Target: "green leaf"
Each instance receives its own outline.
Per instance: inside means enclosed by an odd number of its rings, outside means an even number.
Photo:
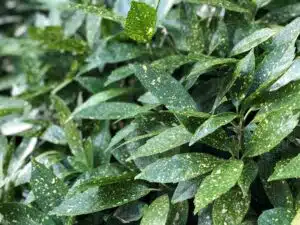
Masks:
[[[170,208],[169,199],[167,195],[163,195],[163,196],[156,198],[146,210],[145,209],[144,215],[141,221],[141,225],[150,225],[154,224],[161,225],[166,225]]]
[[[250,196],[244,196],[241,190],[237,187],[232,189],[214,202],[212,214],[213,216],[213,224],[216,225],[222,225],[226,224],[235,225],[240,225],[244,218],[250,206]]]
[[[239,61],[234,72],[236,75],[234,76],[237,76],[236,80],[231,89],[231,97],[234,105],[237,107],[239,106],[241,101],[245,98],[248,92],[254,78],[255,62],[255,58],[254,51],[250,51],[246,56]]]
[[[300,76],[298,72],[300,68],[300,59],[298,56],[293,62],[291,66],[276,82],[271,86],[270,91],[273,91],[278,89],[293,81],[299,80],[300,78]]]
[[[135,221],[137,221],[141,219],[143,215],[143,211],[147,206],[147,204],[143,202],[139,201],[137,201],[135,202],[129,203],[125,205],[118,207],[118,209],[114,212],[113,216],[115,217],[123,223],[129,223]]]
[[[253,157],[268,152],[278,145],[282,140],[292,132],[298,123],[298,113],[296,115],[289,111],[285,110],[277,111],[271,113],[261,122],[259,124],[252,135],[250,140],[245,142],[246,153],[245,151],[244,157]],[[271,133],[273,135],[268,135]]]
[[[300,155],[299,155],[295,157],[294,158],[281,161],[277,163],[273,173],[269,178],[268,181],[280,180],[294,178],[299,178],[300,176],[299,164],[300,160]]]
[[[140,174],[135,177],[135,179],[141,179],[146,180],[150,182],[161,183],[175,183],[188,180],[209,172],[215,168],[219,164],[223,161],[211,155],[200,153],[184,153],[182,154],[177,154],[170,158],[159,159],[155,162],[149,165],[144,169],[142,170]]]
[[[73,193],[83,191],[89,188],[94,187],[98,187],[110,184],[132,180],[136,174],[137,173],[128,171],[122,167],[117,164],[104,164],[90,171],[83,173],[76,181],[72,187],[69,192]]]
[[[190,134],[183,126],[178,126],[170,128],[169,128],[164,131],[158,135],[148,140],[147,140],[146,144],[145,144],[140,147],[134,152],[131,155],[128,159],[128,160],[132,160],[141,157],[153,155],[160,153],[165,152],[169,150],[182,145],[186,143],[190,140],[191,136],[191,132]]]
[[[145,43],[150,41],[155,33],[156,27],[156,22],[157,18],[156,14],[156,10],[150,6],[144,3],[140,2],[132,1],[130,10],[128,13],[125,24],[125,31],[128,36],[135,41]]]
[[[249,10],[244,8],[241,6],[229,0],[186,0],[186,2],[194,3],[196,4],[200,3],[203,4],[207,4],[218,7],[222,7],[231,11],[239,12],[241,13],[245,13],[249,12]]]
[[[258,167],[256,163],[254,161],[250,160],[245,163],[245,164],[241,175],[238,181],[238,184],[242,191],[244,196],[248,195],[249,190],[252,183],[256,177],[258,173]]]
[[[47,141],[51,143],[64,145],[67,144],[66,137],[66,136],[63,129],[59,126],[52,124],[45,130],[43,134],[40,138],[43,140]]]
[[[264,16],[263,16],[262,20],[264,21],[271,22],[276,22],[280,24],[286,23],[292,19],[300,16],[300,3],[294,3],[296,4],[292,4],[286,5],[282,7],[273,9]]]
[[[186,79],[188,82],[186,85],[187,88],[189,88],[193,85],[200,75],[207,72],[217,66],[219,66],[223,64],[230,64],[235,63],[238,61],[236,59],[230,58],[221,58],[209,57],[205,55],[201,55],[201,56],[196,57],[198,62],[193,66],[191,72],[187,75]]]
[[[198,225],[213,225],[212,210],[212,209],[211,205],[208,206],[200,210],[198,214]]]
[[[25,109],[30,107],[30,104],[27,102],[21,99],[16,99],[5,97],[0,96],[0,116],[5,116],[14,113],[22,113]]]
[[[295,225],[299,224],[300,220],[300,210],[298,210],[297,213],[292,222],[291,225]]]
[[[63,33],[61,27],[54,27],[48,26],[50,27],[43,28],[39,28],[31,27],[29,30],[29,34],[32,39],[35,40],[39,41],[46,49],[51,50],[73,52],[79,54],[84,54],[87,49],[86,43],[82,40],[71,38],[65,38]]]
[[[119,16],[115,14],[104,6],[100,6],[84,4],[70,3],[68,7],[70,9],[77,10],[81,10],[86,13],[94,14],[100,17],[117,22],[123,24],[125,20],[125,18],[121,16]]]
[[[100,29],[102,18],[103,17],[98,17],[97,15],[88,13],[86,17],[86,22],[85,26],[86,32],[86,37],[88,44],[92,50],[96,43],[99,38],[99,36],[101,33]]]
[[[100,104],[101,103],[113,98],[118,97],[118,96],[128,94],[133,92],[137,89],[125,88],[113,88],[115,89],[110,89],[103,91],[91,96],[88,100],[83,103],[74,110],[71,115],[70,118],[76,117],[76,114],[80,114],[83,111],[89,111],[91,107],[92,108]]]
[[[240,54],[248,51],[269,39],[271,37],[275,34],[275,31],[269,28],[264,28],[256,31],[250,35],[244,38],[235,45],[231,51],[230,55],[232,56]]]
[[[192,145],[201,139],[212,133],[222,126],[223,126],[229,123],[237,117],[237,114],[233,113],[223,113],[215,115],[212,116],[201,125],[195,132],[195,133],[191,139],[189,144],[190,146]]]
[[[56,96],[52,96],[51,99],[56,111],[57,111],[59,120],[62,127],[63,127],[66,137],[66,139],[73,155],[76,156],[86,163],[88,163],[84,151],[81,134],[76,125],[71,119],[67,122],[66,122],[69,117],[70,117],[71,113],[69,109],[65,103],[60,97]],[[84,156],[84,158],[80,157]]]
[[[152,105],[140,106],[136,104],[132,103],[118,102],[104,102],[99,104],[91,106],[87,108],[82,110],[74,115],[74,118],[88,119],[95,120],[102,120],[125,119],[135,117],[136,115],[145,113],[152,109],[156,107],[158,105]],[[71,119],[70,116],[69,119]]]
[[[171,200],[172,204],[184,201],[190,199],[194,197],[201,182],[203,180],[201,176],[200,178],[196,178],[194,179],[181,182],[179,182],[174,192]]]
[[[185,111],[193,111],[197,108],[196,104],[193,99],[179,82],[174,78],[167,73],[161,70],[156,67],[147,65],[138,65],[135,69],[135,74],[145,88],[149,91],[156,97],[159,99],[160,103],[165,104],[170,110]]]
[[[67,37],[72,36],[73,36],[83,23],[85,18],[85,14],[83,12],[79,11],[75,11],[73,15],[68,18],[65,23],[65,26],[64,33]]]
[[[77,193],[69,197],[66,197],[62,203],[51,211],[50,214],[54,214],[60,216],[72,216],[92,213],[119,206],[138,199],[148,194],[151,190],[145,185],[140,183],[132,182],[122,183],[112,184],[100,187],[90,188],[81,193]]]
[[[100,78],[86,76],[86,77],[79,76],[74,79],[83,87],[90,92],[94,94],[95,94],[104,89],[104,79],[98,79]]]
[[[113,83],[121,80],[126,78],[131,75],[134,74],[135,70],[134,69],[134,65],[129,64],[118,68],[112,71],[109,76],[108,76],[106,81],[104,85],[107,86]]]
[[[189,206],[188,201],[184,201],[176,204],[171,204],[170,206],[170,210],[168,216],[168,220],[166,224],[169,225],[186,225],[187,223],[189,210]]]
[[[43,165],[33,160],[32,163],[33,164],[30,184],[35,198],[35,201],[38,205],[41,210],[45,212],[48,212],[61,203],[68,190],[67,186],[59,179],[54,175],[52,171],[48,169]]]
[[[218,51],[221,56],[225,56],[227,54],[229,41],[228,36],[228,30],[226,25],[223,20],[220,20],[218,23],[216,30],[213,34],[209,45],[208,52],[209,55],[215,51],[216,50]]]
[[[4,179],[4,176],[6,173],[7,172],[5,167],[7,167],[9,159],[8,144],[7,138],[4,136],[0,135],[0,178],[3,179]]]
[[[258,220],[258,225],[290,225],[293,219],[293,213],[291,210],[284,208],[275,208],[263,212],[259,217]]]
[[[242,172],[243,168],[243,162],[236,160],[227,160],[227,161],[218,166],[214,169],[210,175],[205,178],[198,189],[197,193],[194,200],[195,208],[194,213],[198,212],[205,207],[210,203],[216,199],[230,190],[237,182]]]
[[[3,217],[2,221],[1,222],[8,225],[12,224],[17,225],[42,225],[40,224],[47,225],[56,225],[53,220],[50,219],[50,217],[36,209],[32,207],[23,204],[17,203],[4,203],[0,204],[0,213]]]

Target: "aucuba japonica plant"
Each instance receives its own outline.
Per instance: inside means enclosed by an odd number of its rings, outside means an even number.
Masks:
[[[300,113],[300,2],[295,0],[61,0],[3,0],[0,9],[0,179],[0,225],[121,225],[300,225],[300,130],[298,125]]]

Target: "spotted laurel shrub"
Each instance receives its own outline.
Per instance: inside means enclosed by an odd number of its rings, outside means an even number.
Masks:
[[[136,224],[147,225],[300,225],[300,135],[299,131],[300,95],[300,10],[300,3],[296,0],[109,0],[79,1],[59,0],[3,0],[0,9],[0,54],[1,60],[0,101],[0,225],[104,225]]]

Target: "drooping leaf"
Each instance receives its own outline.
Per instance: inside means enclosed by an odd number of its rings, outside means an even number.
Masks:
[[[151,190],[145,185],[140,183],[132,182],[128,182],[126,183],[120,183],[114,184],[98,187],[90,188],[81,193],[77,193],[69,197],[65,198],[63,202],[58,206],[49,213],[61,216],[72,216],[93,213],[93,212],[102,211],[102,210],[116,207],[138,199],[148,194]]]
[[[149,91],[156,97],[159,99],[160,103],[165,104],[168,108],[172,110],[185,111],[192,110],[190,111],[197,109],[196,104],[193,99],[179,82],[172,77],[167,73],[161,70],[156,67],[147,65],[140,65],[135,68],[135,74],[145,88]]]
[[[290,209],[282,208],[275,208],[263,212],[259,217],[258,220],[258,225],[290,225],[293,219],[293,213]]]
[[[198,4],[199,3],[203,4],[207,4],[218,7],[222,7],[229,10],[238,12],[243,13],[249,12],[248,10],[237,4],[232,2],[233,1],[227,0],[187,0],[187,2]]]
[[[256,177],[258,173],[258,167],[256,163],[254,161],[250,160],[245,163],[245,164],[241,175],[238,181],[238,184],[242,191],[244,196],[247,195],[250,188],[251,184],[254,180]]]
[[[33,163],[31,179],[30,183],[35,198],[35,202],[38,204],[39,208],[43,210],[44,212],[48,212],[61,203],[68,190],[67,186],[58,178],[54,175],[52,171],[48,169],[43,165],[35,161],[32,161]]]
[[[125,20],[125,18],[117,15],[108,9],[104,6],[100,6],[84,4],[70,3],[68,7],[71,9],[77,10],[81,10],[86,13],[94,14],[100,17],[117,22],[123,24]]]
[[[74,118],[90,119],[95,120],[103,120],[120,119],[124,119],[131,118],[139,114],[145,113],[152,109],[156,107],[158,105],[152,105],[140,106],[136,104],[132,103],[118,102],[104,102],[99,104],[91,106],[87,108],[80,111],[74,115]],[[71,119],[70,116],[69,119]]]
[[[273,173],[268,180],[269,181],[280,180],[294,178],[299,178],[300,176],[299,164],[300,160],[300,155],[299,155],[295,157],[294,158],[282,161],[281,161],[277,163]]]
[[[156,26],[156,10],[150,6],[142,2],[132,1],[130,10],[128,13],[125,24],[125,31],[128,36],[135,41],[145,43],[150,41],[155,32]]]
[[[211,175],[208,175],[203,181],[198,189],[197,193],[194,200],[195,207],[194,214],[205,207],[210,203],[231,189],[237,182],[242,172],[243,168],[243,162],[236,160],[227,160],[227,161],[218,166],[212,171]]]
[[[246,153],[245,151],[245,156],[249,157],[253,157],[267,152],[271,150],[276,146],[288,135],[294,130],[298,123],[298,113],[296,115],[289,111],[285,110],[277,111],[271,113],[267,116],[264,121],[260,122],[252,135],[250,140],[245,143]],[[272,135],[268,134],[272,133]]]
[[[218,129],[220,127],[225,125],[229,123],[237,117],[238,116],[234,113],[223,113],[215,115],[212,116],[207,120],[198,128],[193,136],[190,141],[189,145],[192,145],[201,139],[212,133]]]
[[[148,156],[168,151],[169,150],[182,145],[186,143],[188,143],[191,137],[191,133],[186,130],[183,126],[178,126],[167,129],[158,135],[148,140],[145,144],[140,147],[134,152],[132,154],[128,160],[132,160],[141,157]]]
[[[240,225],[244,218],[250,206],[250,196],[244,196],[241,190],[237,187],[232,189],[228,192],[215,201],[213,207],[213,212],[212,210],[214,225],[221,225],[225,224],[236,225]]]
[[[243,39],[236,44],[231,51],[230,55],[232,56],[240,54],[248,51],[269,39],[271,37],[275,34],[275,31],[269,28],[265,28],[258,30]]]
[[[135,179],[141,179],[146,180],[150,182],[163,183],[175,183],[188,180],[209,172],[215,168],[218,164],[222,162],[222,160],[207,154],[201,153],[184,153],[182,154],[177,154],[170,158],[166,158],[160,159],[153,163],[149,165],[144,169],[142,170],[140,174],[135,177]]]
[[[56,224],[50,217],[36,209],[27,205],[18,203],[4,203],[0,204],[0,212],[3,217],[1,222],[5,224],[24,225],[41,225],[39,224],[48,225],[54,225]]]
[[[129,223],[131,222],[140,220],[142,218],[144,209],[147,207],[147,203],[146,205],[145,203],[140,201],[136,201],[136,202],[129,203],[125,205],[120,206],[114,213],[114,217],[115,217],[123,223]]]
[[[273,9],[265,15],[262,19],[264,21],[281,23],[285,23],[289,21],[294,18],[298,17],[300,14],[300,4],[298,3],[294,3],[296,4],[289,4],[282,7]]]
[[[169,209],[170,211],[170,206],[169,199],[167,195],[162,195],[164,196],[159,197],[152,202],[150,206],[146,209],[143,217],[141,221],[141,225],[150,225],[154,224],[161,225],[166,225],[168,217]]]

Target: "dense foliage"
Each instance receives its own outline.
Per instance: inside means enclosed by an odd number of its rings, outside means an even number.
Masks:
[[[300,225],[300,131],[298,127],[300,110],[300,4],[298,0],[101,0],[2,0],[0,8],[0,169],[0,225],[118,225],[122,224],[165,225]]]

